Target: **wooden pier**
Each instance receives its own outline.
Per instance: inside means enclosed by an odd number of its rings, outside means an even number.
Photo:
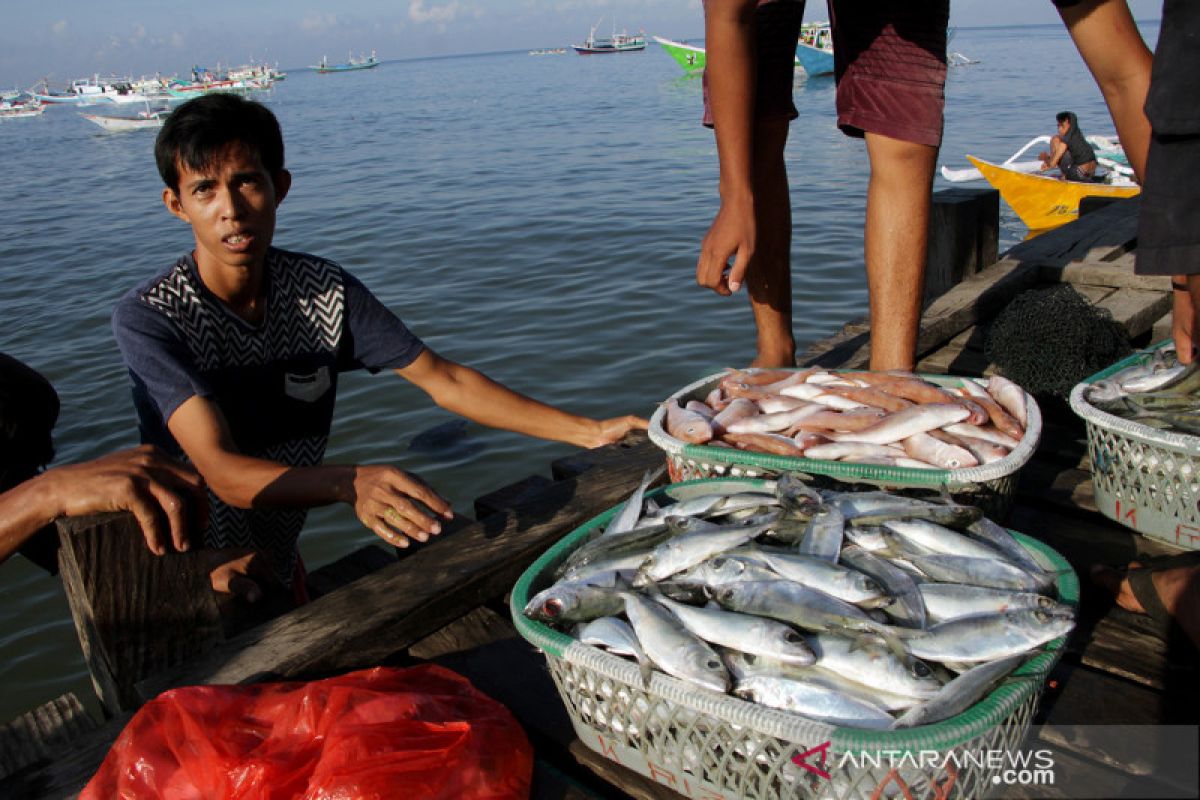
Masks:
[[[311,575],[315,601],[290,611],[268,601],[255,611],[217,608],[195,554],[149,557],[136,530],[124,517],[77,520],[62,526],[63,576],[98,693],[111,719],[92,720],[69,695],[26,715],[0,731],[0,798],[70,798],[81,790],[138,704],[172,686],[316,678],[375,665],[438,662],[468,677],[478,688],[508,706],[524,727],[536,752],[534,798],[679,798],[671,787],[631,772],[578,742],[540,654],[515,633],[505,599],[516,579],[553,541],[632,492],[646,467],[662,463],[662,455],[642,435],[618,444],[555,461],[548,476],[531,476],[476,500],[475,517],[410,552],[371,546]],[[1064,408],[1047,408],[1042,444],[1023,472],[1008,526],[1047,542],[1072,562],[1084,587],[1081,619],[1043,697],[1037,722],[1052,725],[1037,745],[1053,751],[1060,784],[1069,777],[1072,796],[1115,797],[1134,780],[1155,780],[1164,797],[1189,785],[1164,765],[1130,758],[1085,734],[1079,725],[1195,725],[1200,722],[1195,651],[1186,642],[1164,641],[1152,633],[1148,619],[1124,612],[1089,586],[1086,574],[1091,563],[1120,564],[1173,549],[1105,519],[1094,507],[1083,423]],[[989,260],[987,231],[955,235],[938,247],[974,259],[925,310],[919,342],[921,371],[979,376],[994,371],[981,346],[987,322],[1017,294],[1037,286],[1067,282],[1095,305],[1105,307],[1139,345],[1168,335],[1170,294],[1166,279],[1140,278],[1132,270],[1137,201],[1125,201],[1102,209]],[[866,365],[868,328],[853,322],[803,355],[800,363],[846,368]],[[126,572],[144,576],[136,591],[106,583],[101,563],[130,565]],[[960,198],[945,213],[981,216]]]

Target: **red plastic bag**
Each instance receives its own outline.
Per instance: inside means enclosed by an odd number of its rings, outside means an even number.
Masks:
[[[315,800],[453,798],[457,800],[528,797],[532,771],[532,750],[522,729],[505,707],[475,689],[466,679],[443,667],[426,665],[405,669],[374,668],[310,683],[279,683],[238,686],[196,686],[170,690],[142,707],[131,720],[80,797],[84,800],[159,798],[166,800]]]

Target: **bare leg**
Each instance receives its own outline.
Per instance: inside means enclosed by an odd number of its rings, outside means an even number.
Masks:
[[[755,212],[757,232],[757,247],[748,267],[745,280],[757,330],[757,355],[751,365],[761,367],[789,367],[795,365],[795,345],[792,329],[792,302],[790,260],[792,225],[789,188],[784,157],[789,121],[783,118],[756,121],[754,135],[754,152]]]
[[[1196,646],[1200,649],[1200,567],[1191,566],[1172,569],[1155,570],[1151,577],[1155,591],[1165,608]],[[1112,594],[1120,608],[1136,613],[1147,613],[1142,605],[1135,594],[1126,575],[1117,569],[1096,565],[1092,570],[1093,580]],[[1135,569],[1141,566],[1138,562],[1131,562],[1127,569]]]
[[[1126,155],[1139,181],[1143,178],[1150,137],[1150,126],[1143,110],[1149,87],[1152,57],[1132,17],[1126,0],[1091,0],[1059,9],[1064,22],[1082,57],[1095,79],[1105,99]]]
[[[871,165],[864,238],[869,297],[871,333],[870,366],[872,370],[914,369],[916,342],[922,306],[932,183],[938,148],[899,140],[867,132],[866,143]]]

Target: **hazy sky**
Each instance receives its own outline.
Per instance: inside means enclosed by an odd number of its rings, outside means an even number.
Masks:
[[[616,25],[674,38],[703,37],[701,0],[341,0],[320,4],[306,0],[105,0],[4,0],[0,8],[0,88],[24,87],[47,75],[57,84],[94,73],[127,75],[187,73],[192,65],[240,64],[255,59],[295,68],[317,62],[323,54],[334,60],[374,49],[382,60],[567,45],[584,39],[589,27],[603,16],[602,31]],[[1058,22],[1050,0],[952,0],[952,26],[996,25]],[[1157,19],[1161,12],[1161,0],[1130,0],[1137,19]],[[827,18],[825,2],[809,2],[806,18]]]

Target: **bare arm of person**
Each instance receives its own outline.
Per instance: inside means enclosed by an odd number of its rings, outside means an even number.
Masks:
[[[169,545],[179,552],[190,548],[192,532],[203,530],[207,523],[208,504],[200,474],[190,468],[166,457],[155,448],[145,445],[83,463],[52,468],[0,495],[0,562],[15,553],[28,537],[60,517],[122,511],[132,512],[140,525],[148,548],[157,555],[166,553]]]
[[[1151,131],[1143,109],[1148,94],[1153,54],[1146,45],[1131,14],[1126,0],[1088,0],[1058,10],[1085,63],[1094,77],[1105,99],[1127,158],[1139,181],[1143,178]]]
[[[416,476],[389,465],[327,465],[295,467],[242,454],[235,445],[227,423],[219,408],[208,399],[195,395],[180,405],[168,420],[168,428],[219,499],[237,508],[268,507],[316,507],[341,501],[353,507],[360,522],[390,544],[407,548],[410,539],[424,541],[442,529],[436,517],[453,518],[449,503]]]
[[[438,406],[489,427],[504,429],[544,439],[559,441],[590,448],[616,442],[632,430],[647,428],[647,420],[634,416],[625,416],[601,420],[575,415],[515,392],[474,369],[442,357],[427,347],[411,364],[396,371],[399,375],[425,391]]]
[[[1041,154],[1042,164],[1039,170],[1044,171],[1057,167],[1061,160],[1067,149],[1066,143],[1059,137],[1054,137],[1050,151]]]
[[[755,200],[753,190],[753,153],[755,58],[754,0],[709,0],[705,6],[706,72],[720,167],[720,208],[703,240],[696,270],[697,283],[726,296],[739,289],[756,246]],[[725,271],[730,256],[736,257],[727,277]]]

